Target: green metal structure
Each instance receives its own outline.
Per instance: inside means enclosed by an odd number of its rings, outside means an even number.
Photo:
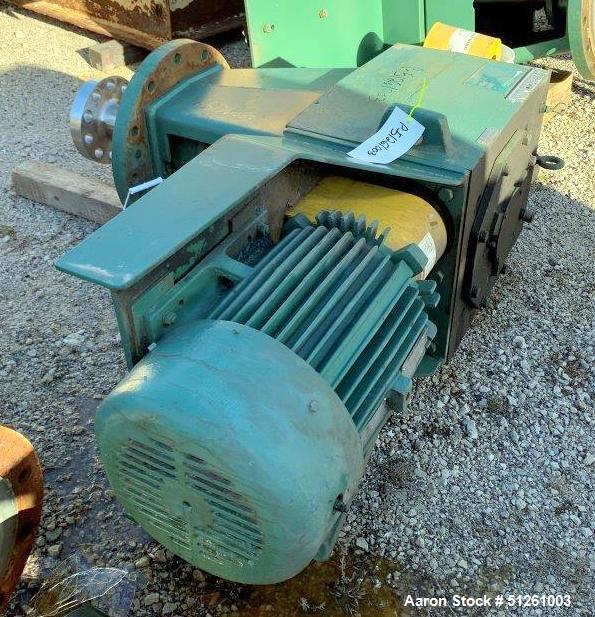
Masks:
[[[245,0],[253,66],[337,67],[342,68],[360,66],[394,43],[421,44],[434,23],[439,22],[497,37],[514,49],[516,62],[522,63],[542,57],[571,52],[582,76],[587,79],[595,79],[595,3],[590,0],[329,0],[323,3],[306,0]]]
[[[531,219],[527,204],[548,84],[547,71],[397,44],[358,69],[228,69],[213,49],[195,42],[176,41],[157,49],[141,66],[123,93],[113,130],[112,161],[117,190],[131,205],[58,261],[57,268],[111,290],[130,372],[98,409],[97,439],[110,482],[127,513],[175,554],[216,575],[247,583],[275,583],[295,575],[313,559],[326,559],[363,473],[364,463],[390,411],[405,407],[414,377],[431,374],[454,353],[476,310],[482,307],[524,222]],[[345,154],[375,132],[396,106],[410,113],[424,82],[428,83],[423,105],[413,113],[426,128],[422,140],[403,157],[381,167],[352,158]],[[390,197],[390,215],[399,216],[401,201],[412,195],[434,213],[430,227],[444,228],[444,245],[431,262],[423,243],[390,240],[402,227],[381,231],[372,219],[378,203],[356,201],[361,186]],[[355,187],[330,209],[307,217],[301,204],[327,183],[331,188],[348,180]],[[129,189],[158,177],[166,179],[141,197]],[[414,208],[399,219],[404,226],[418,217]],[[362,211],[351,212],[350,203],[363,204]]]

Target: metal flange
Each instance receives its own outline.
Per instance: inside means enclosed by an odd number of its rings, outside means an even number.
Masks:
[[[10,595],[17,585],[31,550],[40,519],[43,493],[43,479],[40,463],[31,443],[23,436],[9,428],[0,425],[0,615],[8,602]]]
[[[121,200],[125,201],[129,188],[154,179],[156,175],[151,157],[145,115],[145,107],[163,95],[181,81],[207,68],[218,65],[225,69],[229,68],[227,61],[215,48],[200,42],[184,39],[179,39],[166,43],[151,53],[140,65],[130,82],[122,99],[114,130],[112,165],[115,184]]]
[[[582,77],[590,80],[595,79],[595,0],[568,0],[567,17],[567,28],[569,41],[573,59]]]
[[[112,136],[122,96],[128,84],[126,79],[116,76],[111,76],[100,81],[92,80],[87,82],[81,86],[77,93],[70,112],[70,125],[72,138],[79,152],[85,157],[100,163],[109,164],[111,160],[112,148]]]

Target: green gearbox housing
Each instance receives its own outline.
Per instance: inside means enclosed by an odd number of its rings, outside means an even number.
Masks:
[[[57,268],[110,289],[130,372],[99,407],[95,431],[110,482],[125,511],[168,549],[210,573],[244,583],[274,583],[298,574],[312,559],[325,559],[330,553],[377,436],[392,411],[405,407],[414,377],[431,374],[454,353],[475,311],[483,306],[528,213],[527,204],[548,84],[547,71],[398,44],[358,69],[228,69],[216,51],[196,42],[174,41],[151,53],[123,92],[113,131],[112,162],[116,187],[128,208],[59,260]],[[377,131],[396,105],[410,113],[424,82],[428,90],[414,117],[426,127],[422,140],[394,163],[380,166],[352,159],[346,153]],[[166,179],[140,197],[128,189],[158,177]],[[410,241],[424,209],[431,234]],[[387,231],[372,219],[381,208],[394,225]],[[316,211],[322,195],[331,206]]]

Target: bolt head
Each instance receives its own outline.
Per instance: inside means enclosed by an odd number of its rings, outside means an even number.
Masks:
[[[439,191],[438,195],[441,200],[445,202],[449,202],[453,199],[454,195],[453,190],[447,187],[442,187]]]
[[[169,326],[175,323],[175,322],[177,318],[177,314],[174,311],[167,313],[163,316],[162,321],[163,325],[165,326]]]

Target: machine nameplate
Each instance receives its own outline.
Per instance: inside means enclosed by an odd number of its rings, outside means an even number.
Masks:
[[[511,71],[510,65],[503,63],[497,63],[493,62],[485,65],[480,68],[469,77],[465,82],[466,85],[479,87],[501,93],[506,93],[512,88],[526,71],[519,66],[517,71]]]
[[[419,243],[418,245],[427,257],[428,261],[424,268],[423,273],[425,279],[434,266],[436,262],[437,258],[436,244],[433,237],[431,233],[428,232]]]
[[[543,78],[542,71],[539,69],[532,69],[506,97],[510,101],[516,103],[525,101],[531,94],[542,82]]]
[[[412,378],[425,354],[428,340],[427,332],[425,332],[423,336],[420,337],[402,366],[401,372],[406,377]]]

